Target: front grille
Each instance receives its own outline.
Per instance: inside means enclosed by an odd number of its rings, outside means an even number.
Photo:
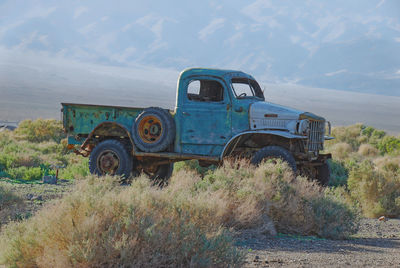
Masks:
[[[310,132],[309,130],[308,142],[307,147],[309,152],[323,150],[324,137],[325,127],[325,121],[314,121],[310,120],[309,122]]]

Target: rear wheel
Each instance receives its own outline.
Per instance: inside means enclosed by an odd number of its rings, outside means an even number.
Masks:
[[[297,169],[296,162],[293,156],[289,151],[282,147],[278,146],[266,146],[255,153],[251,160],[251,163],[255,165],[259,165],[262,161],[270,159],[280,159],[285,162],[287,162],[289,166],[290,166],[294,173],[296,173]]]
[[[126,178],[130,176],[133,166],[133,162],[132,157],[124,145],[124,144],[117,140],[105,140],[96,145],[96,146],[91,153],[89,159],[89,169],[92,174],[95,174],[100,176],[108,174],[109,175],[120,175]]]

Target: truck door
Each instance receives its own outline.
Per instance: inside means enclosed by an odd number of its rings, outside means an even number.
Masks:
[[[183,99],[183,104],[180,110],[182,122],[181,129],[181,143],[183,153],[197,154],[213,156],[217,155],[221,152],[223,147],[231,136],[231,103],[230,96],[224,82],[220,79],[207,77],[198,77],[185,80],[186,95]]]

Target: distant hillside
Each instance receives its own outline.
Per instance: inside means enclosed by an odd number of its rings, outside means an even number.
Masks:
[[[112,67],[74,62],[66,62],[48,61],[44,58],[42,64],[30,65],[4,63],[0,64],[0,120],[18,121],[28,118],[60,118],[61,102],[69,102],[143,107],[156,106],[173,109],[175,105],[176,83],[179,73],[173,70]],[[400,133],[400,97],[392,97],[380,95],[358,93],[285,84],[269,84],[260,82],[267,101],[289,106],[319,114],[325,117],[335,125],[348,125],[360,122],[388,131],[394,134]]]

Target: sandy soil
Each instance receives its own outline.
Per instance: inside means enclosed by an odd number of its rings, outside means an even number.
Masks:
[[[282,235],[275,237],[260,236],[255,234],[244,233],[238,239],[238,243],[240,247],[248,251],[245,267],[344,267],[348,266],[355,267],[400,267],[400,219],[390,219],[385,222],[381,222],[376,219],[363,219],[358,233],[348,240],[330,240],[311,237],[305,237]]]

